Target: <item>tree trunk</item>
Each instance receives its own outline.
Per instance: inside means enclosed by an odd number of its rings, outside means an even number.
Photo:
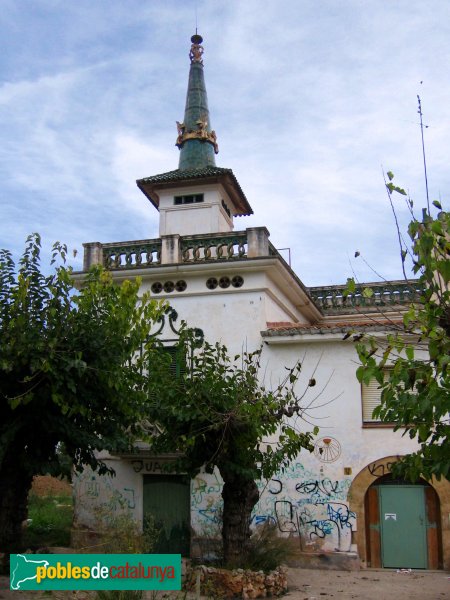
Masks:
[[[226,565],[231,567],[239,566],[251,535],[250,531],[251,513],[259,498],[259,494],[257,486],[254,480],[249,478],[241,477],[233,473],[221,472],[224,483],[222,494],[224,503],[223,512],[223,526],[222,530],[224,561]]]
[[[28,493],[31,487],[33,476],[28,470],[21,469],[15,462],[12,456],[4,458],[0,471],[0,548],[4,555],[3,565],[0,565],[0,569],[9,568],[9,553],[16,553],[22,550],[22,523],[27,517]]]

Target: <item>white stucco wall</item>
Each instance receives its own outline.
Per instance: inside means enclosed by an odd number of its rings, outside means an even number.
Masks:
[[[352,532],[365,524],[359,524],[349,507],[347,495],[353,478],[368,464],[384,456],[402,454],[414,449],[414,443],[389,429],[362,428],[361,389],[355,375],[357,359],[353,344],[349,342],[321,342],[319,337],[317,343],[289,343],[280,345],[264,345],[262,368],[265,385],[275,386],[286,373],[285,366],[292,366],[299,358],[303,364],[302,375],[298,383],[298,394],[309,388],[302,401],[306,409],[305,420],[297,419],[296,426],[301,430],[310,430],[315,424],[321,428],[316,442],[323,447],[323,439],[331,440],[327,448],[332,448],[333,454],[329,463],[318,453],[302,452],[284,473],[277,474],[269,481],[259,481],[261,497],[254,510],[253,526],[268,521],[276,524],[282,534],[297,537],[302,550],[349,551],[352,547]],[[128,510],[140,524],[143,517],[143,475],[160,471],[152,459],[127,459],[110,463],[116,471],[116,478],[101,477],[86,470],[76,482],[76,521],[78,525],[93,526],[97,506],[110,512]],[[224,317],[216,301],[214,312],[206,305],[202,306],[203,319],[198,317],[198,305],[193,301],[183,302],[183,316],[197,325],[203,326],[207,334],[221,334],[223,341],[235,347],[245,333],[255,345],[259,342],[254,326],[263,307],[258,308],[257,297],[251,294],[238,294],[226,301],[236,303],[231,309],[239,312],[243,320],[231,324],[229,333],[222,321]],[[197,536],[219,529],[222,500],[220,475],[199,474],[191,483],[191,525]],[[316,379],[318,385],[308,388],[307,384],[312,376]]]
[[[352,532],[365,524],[358,524],[348,505],[348,491],[354,477],[370,463],[386,456],[403,454],[414,449],[415,443],[387,428],[367,428],[362,425],[361,388],[355,374],[358,362],[353,344],[338,337],[333,340],[320,335],[291,338],[261,338],[261,331],[265,330],[267,321],[288,321],[295,317],[298,322],[307,322],[300,305],[302,298],[299,290],[289,291],[296,284],[285,272],[276,274],[268,262],[244,261],[160,267],[143,280],[143,291],[150,290],[152,282],[184,279],[188,283],[185,291],[153,296],[167,299],[189,326],[202,328],[207,341],[224,343],[232,356],[246,349],[252,351],[263,344],[262,376],[265,385],[275,387],[286,374],[286,369],[301,359],[303,366],[302,375],[298,383],[299,394],[308,389],[302,401],[305,408],[304,419],[297,419],[296,426],[301,430],[310,430],[315,424],[320,427],[315,453],[302,452],[284,473],[277,474],[269,481],[259,482],[261,497],[255,508],[253,519],[254,525],[268,521],[276,523],[282,535],[297,536],[303,550],[348,551],[352,546]],[[142,464],[125,459],[111,463],[116,472],[116,478],[102,478],[86,470],[76,482],[76,521],[78,525],[93,526],[96,507],[112,511],[128,510],[140,524],[143,518],[143,475],[159,472],[151,460],[143,459]],[[217,528],[221,506],[221,483],[218,474],[209,475],[201,474],[191,482],[191,525],[198,536]],[[205,286],[209,276],[219,278],[225,275],[231,278],[237,274],[244,278],[243,287],[211,290]],[[307,388],[311,376],[318,382],[315,386]]]
[[[233,231],[233,204],[223,187],[209,185],[211,186],[201,186],[170,189],[161,191],[159,204],[160,218],[159,236],[176,234],[183,235],[192,235]],[[203,194],[204,198],[203,202],[199,203],[183,205],[174,205],[174,197],[193,194]],[[226,213],[222,206],[222,198],[231,212],[231,217]]]

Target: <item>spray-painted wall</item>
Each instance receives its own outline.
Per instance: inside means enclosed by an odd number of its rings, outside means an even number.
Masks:
[[[381,456],[402,454],[414,448],[414,443],[389,429],[364,428],[362,423],[361,404],[361,388],[355,376],[356,355],[352,344],[336,342],[266,346],[263,355],[263,376],[265,385],[277,385],[287,366],[292,366],[300,356],[303,361],[303,373],[298,385],[302,394],[313,372],[318,384],[307,392],[303,399],[304,405],[309,407],[304,419],[295,423],[299,429],[306,430],[317,424],[321,427],[319,435],[315,440],[314,452],[302,452],[283,473],[276,474],[270,481],[259,481],[260,498],[253,512],[252,526],[267,522],[275,523],[281,535],[297,538],[302,551],[347,552],[355,548],[352,533],[365,525],[357,523],[356,516],[349,506],[348,492],[355,474]],[[143,476],[164,472],[163,461],[154,458],[136,457],[123,459],[108,459],[116,472],[116,477],[101,477],[87,470],[75,481],[76,506],[76,526],[94,527],[97,514],[113,514],[119,511],[129,511],[139,524],[143,522]],[[199,474],[191,483],[191,526],[196,537],[208,536],[219,531],[222,505],[220,476],[216,471],[213,475]]]

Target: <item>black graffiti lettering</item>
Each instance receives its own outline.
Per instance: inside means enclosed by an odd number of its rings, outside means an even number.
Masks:
[[[297,484],[295,488],[298,493],[307,494],[320,493],[330,497],[334,493],[338,492],[339,486],[339,481],[332,482],[328,477],[320,481],[318,480],[312,480],[300,483]]]
[[[133,468],[133,470],[137,473],[139,473],[143,468],[143,461],[141,460],[134,460],[130,462],[132,463],[131,464]]]
[[[371,475],[375,477],[380,477],[385,475],[391,472],[391,469],[394,463],[391,461],[384,463],[378,463],[376,462],[371,464],[367,467]]]
[[[297,532],[298,529],[294,521],[294,509],[290,501],[282,500],[284,501],[275,501],[275,510],[276,520],[278,527],[281,532]]]
[[[326,506],[326,510],[327,518],[322,519],[318,519],[313,516],[308,509],[304,509],[299,516],[299,523],[303,528],[312,529],[309,533],[309,537],[312,541],[315,538],[323,539],[327,535],[331,534],[334,528],[338,533],[339,546],[341,541],[341,531],[347,528],[352,529],[352,525],[351,520],[356,517],[355,513],[349,510],[346,504],[334,503],[317,503],[317,506],[320,505]]]
[[[269,483],[273,484],[272,486],[268,488],[269,493],[274,494],[272,495],[277,495],[282,491],[283,487],[282,483],[280,480],[276,479],[271,479]]]

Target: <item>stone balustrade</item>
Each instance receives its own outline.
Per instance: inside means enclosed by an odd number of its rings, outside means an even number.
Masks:
[[[200,235],[185,237],[181,239],[181,248],[182,262],[194,262],[216,260],[223,260],[247,258],[248,252],[247,232],[243,231],[224,235],[217,235],[213,236],[207,235]]]
[[[342,285],[317,287],[312,287],[308,290],[310,295],[318,306],[328,312],[333,311],[337,312],[354,308],[362,307],[366,309],[388,306],[401,305],[409,304],[418,300],[422,292],[418,282],[413,280],[409,281],[402,280],[377,283],[370,283],[357,286],[354,292],[345,294],[346,286]],[[367,289],[372,290],[372,295],[368,295],[363,292]]]
[[[279,254],[269,241],[269,231],[265,227],[249,228],[242,231],[186,236],[168,235],[155,239],[103,244],[97,242],[84,244],[84,272],[97,263],[110,270],[125,270],[143,268],[151,268],[167,264],[192,263],[220,260],[240,260],[249,258],[273,256]]]

